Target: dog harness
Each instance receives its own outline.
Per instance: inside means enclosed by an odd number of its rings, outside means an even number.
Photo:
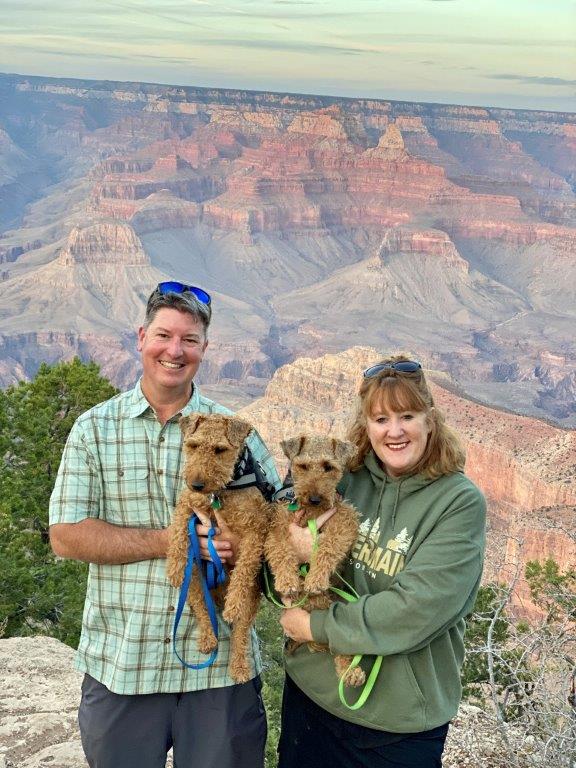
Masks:
[[[266,501],[271,501],[275,493],[275,488],[268,480],[265,471],[260,462],[255,459],[248,445],[246,443],[242,452],[235,466],[232,480],[225,486],[225,490],[240,490],[251,487],[257,487],[264,497]]]

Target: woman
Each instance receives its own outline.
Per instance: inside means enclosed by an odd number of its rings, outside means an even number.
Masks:
[[[464,655],[464,617],[472,610],[481,576],[485,539],[485,501],[479,489],[463,475],[464,451],[435,406],[420,364],[398,355],[366,369],[360,390],[358,410],[348,437],[358,448],[356,464],[344,479],[341,493],[358,508],[361,533],[342,574],[361,597],[356,603],[336,602],[327,610],[308,613],[299,607],[284,611],[281,620],[286,636],[302,643],[313,641],[328,644],[333,653],[363,655],[362,666],[369,671],[377,655],[384,657],[375,685],[364,705],[354,711],[341,702],[330,655],[312,652],[305,643],[286,659],[287,679],[284,694],[278,768],[347,768],[351,766],[425,768],[439,766],[450,719],[456,714],[461,696],[460,671]],[[345,689],[348,705],[358,697],[354,689]],[[307,550],[301,549],[302,560],[310,558],[310,543]]]

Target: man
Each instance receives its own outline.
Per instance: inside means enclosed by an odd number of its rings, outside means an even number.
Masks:
[[[208,768],[256,768],[262,766],[267,724],[260,694],[260,661],[255,633],[252,639],[253,680],[235,685],[226,671],[229,653],[229,628],[219,617],[219,650],[214,664],[197,670],[184,667],[173,652],[172,633],[178,591],[169,584],[164,569],[171,515],[182,487],[180,416],[197,411],[230,413],[227,409],[202,396],[193,381],[207,347],[207,331],[211,317],[210,296],[202,289],[173,282],[159,284],[148,300],[145,320],[137,335],[144,374],[134,388],[91,409],[77,420],[68,438],[50,504],[50,539],[55,555],[90,562],[88,586],[76,667],[85,673],[79,719],[83,747],[91,768],[158,768],[165,765],[167,751],[173,746],[175,765]],[[200,664],[208,658],[196,649],[194,620],[186,608],[178,629],[178,650],[189,664]],[[248,445],[273,485],[280,484],[272,461],[259,436],[252,432]],[[215,547],[223,561],[234,562],[235,537],[221,524]],[[197,526],[205,556],[207,527]]]

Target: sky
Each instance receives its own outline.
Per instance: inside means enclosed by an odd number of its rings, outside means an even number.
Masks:
[[[266,0],[45,0],[0,0],[0,72],[33,75],[130,81],[360,97],[576,112],[576,0]]]

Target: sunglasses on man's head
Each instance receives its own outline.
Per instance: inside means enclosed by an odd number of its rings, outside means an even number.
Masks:
[[[207,292],[200,288],[195,286],[187,285],[177,281],[166,281],[158,284],[157,289],[162,295],[170,293],[175,293],[179,294],[187,292],[191,292],[199,301],[209,306],[211,302],[211,297]]]
[[[414,373],[422,369],[421,364],[415,361],[408,361],[401,361],[380,363],[372,366],[363,371],[363,378],[370,378],[376,376],[382,372],[382,371],[390,369],[402,373]]]

